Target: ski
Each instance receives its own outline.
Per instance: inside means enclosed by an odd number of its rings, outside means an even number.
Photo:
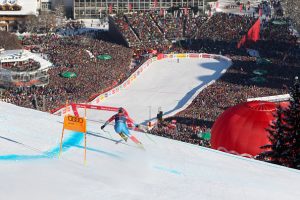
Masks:
[[[123,139],[119,139],[121,140],[118,140],[114,143],[117,144],[122,143]]]
[[[89,131],[88,130],[87,134],[92,136],[97,137],[108,140],[115,142],[115,144],[121,144],[119,143],[126,145],[131,146],[131,145],[125,142],[122,142],[125,140],[121,139],[114,139],[106,137],[97,132]],[[133,139],[129,138],[138,146],[134,146],[136,147],[144,149],[143,145],[133,136],[132,137],[136,139]]]
[[[87,135],[89,135],[97,137],[108,140],[115,142],[117,144],[122,142],[124,140],[120,139],[120,140],[109,138],[104,136],[99,133],[90,131],[89,132],[88,130]]]
[[[128,139],[127,136],[126,137],[123,133],[119,133],[119,135],[126,143]]]
[[[144,149],[144,147],[142,143],[135,137],[134,137],[132,134],[129,138],[139,147],[143,149]]]

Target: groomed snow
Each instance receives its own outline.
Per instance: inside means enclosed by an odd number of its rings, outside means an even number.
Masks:
[[[197,59],[191,59],[183,58],[177,63],[177,59],[164,59],[160,61],[156,61],[149,66],[129,87],[114,95],[104,100],[100,105],[119,107],[124,107],[129,113],[132,118],[138,123],[143,123],[155,119],[159,109],[163,111],[165,116],[170,116],[182,110],[188,106],[201,90],[207,86],[210,82],[219,78],[225,70],[229,67],[230,63],[209,58]],[[102,121],[107,119],[111,113],[107,114],[101,112],[88,110],[88,118],[93,120]]]
[[[300,177],[299,171],[227,154],[189,144],[150,135],[151,141],[145,134],[132,131],[134,135],[144,143],[145,150],[136,147],[132,142],[116,144],[111,138],[118,140],[119,136],[115,136],[112,125],[106,128],[109,133],[100,131],[98,123],[89,122],[88,129],[90,133],[87,137],[87,165],[83,165],[83,139],[81,133],[69,133],[65,134],[64,151],[60,159],[57,158],[60,137],[62,126],[60,117],[0,102],[0,175],[1,179],[0,188],[1,199],[18,200],[30,200],[35,199],[52,200],[56,199],[73,200],[93,200],[97,199],[124,200],[140,200],[201,199],[217,200],[221,199],[236,200],[270,199],[275,200],[291,200],[298,199],[300,193],[299,189]]]
[[[112,125],[106,127],[106,132],[100,130],[101,123],[89,120],[88,124],[87,147],[87,165],[83,165],[83,134],[70,132],[65,134],[62,157],[58,159],[59,143],[62,127],[62,117],[19,107],[13,105],[0,102],[0,175],[1,179],[0,188],[1,199],[18,200],[30,200],[35,199],[52,200],[56,199],[73,200],[93,200],[98,199],[121,200],[150,200],[157,199],[161,200],[178,199],[206,199],[215,200],[224,199],[235,200],[270,199],[274,200],[279,199],[291,200],[298,199],[300,193],[298,187],[300,180],[299,171],[244,158],[181,142],[137,132],[131,131],[144,144],[145,150],[138,148],[131,141],[115,144],[121,138],[115,134]],[[159,105],[167,112],[185,106],[177,102],[190,102],[193,96],[190,91],[197,93],[195,89],[218,77],[225,66],[219,63],[210,64],[211,60],[194,62],[183,59],[179,64],[167,60],[155,63],[127,90],[111,98],[111,103],[119,107],[120,98],[134,119],[142,122],[145,117],[149,103],[155,110]],[[88,111],[88,115],[104,119],[104,115],[94,112]]]

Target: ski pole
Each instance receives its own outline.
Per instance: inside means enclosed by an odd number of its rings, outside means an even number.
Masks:
[[[109,135],[111,139],[113,139],[109,131],[106,131],[103,129],[102,128],[103,132],[108,133],[108,135]]]
[[[147,132],[144,132],[148,139],[149,139],[156,144],[156,142],[149,136]]]
[[[141,127],[141,129],[145,134],[149,140],[150,140],[156,144],[156,142],[150,137],[145,129],[142,125],[138,125],[139,130]]]

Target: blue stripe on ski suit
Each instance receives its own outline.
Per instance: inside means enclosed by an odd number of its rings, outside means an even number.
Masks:
[[[121,132],[125,134],[126,136],[130,137],[130,134],[126,123],[120,122],[116,122],[114,128],[117,133],[121,133]]]
[[[126,118],[128,117],[123,114],[115,114],[113,117],[115,121],[115,125],[114,128],[117,133],[123,133],[127,136],[130,137],[130,134],[128,128],[127,123],[126,123],[128,119]]]

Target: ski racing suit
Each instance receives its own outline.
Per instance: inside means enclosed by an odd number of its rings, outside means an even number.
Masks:
[[[120,134],[121,133],[125,134],[128,137],[130,137],[130,134],[128,129],[127,122],[134,124],[132,120],[129,117],[122,113],[118,113],[114,115],[105,122],[105,126],[111,122],[111,121],[115,120],[115,123],[114,128],[116,132],[116,133]]]

